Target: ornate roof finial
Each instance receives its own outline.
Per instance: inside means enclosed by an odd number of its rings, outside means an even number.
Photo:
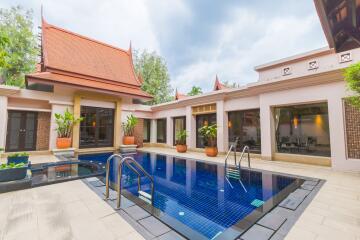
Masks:
[[[41,19],[43,23],[45,21],[44,18],[43,4],[41,4]]]

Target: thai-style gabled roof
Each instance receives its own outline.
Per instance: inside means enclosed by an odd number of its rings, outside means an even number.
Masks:
[[[57,83],[68,84],[102,90],[110,90],[114,92],[129,94],[136,91],[138,96],[147,98],[151,98],[150,95],[140,90],[142,82],[135,72],[132,59],[132,52],[131,43],[128,50],[124,50],[69,31],[47,23],[45,20],[42,20],[42,52],[41,73],[30,74],[26,76],[27,81],[34,79],[52,83]]]
[[[224,90],[222,89],[226,89],[229,87],[227,87],[219,81],[219,79],[217,75],[216,76],[214,86],[213,91]]]
[[[330,48],[335,48],[336,52],[340,52],[349,50],[360,47],[360,4],[358,0],[314,0],[315,6],[320,19],[321,24],[323,29]]]
[[[175,95],[175,100],[178,100],[187,98],[188,96],[184,94],[179,93],[177,89],[176,88]]]

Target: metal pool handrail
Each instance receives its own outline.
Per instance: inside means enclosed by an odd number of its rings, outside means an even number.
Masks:
[[[121,204],[121,192],[122,186],[121,182],[122,174],[122,166],[124,162],[127,166],[129,166],[131,162],[132,163],[147,177],[150,179],[151,183],[151,204],[153,204],[154,198],[154,180],[151,175],[148,174],[139,163],[136,162],[134,158],[130,157],[126,157],[122,159],[118,165],[118,179],[117,198],[117,209],[119,209]],[[138,189],[140,185],[140,184],[138,181]],[[132,166],[130,169],[134,169]],[[126,162],[129,161],[130,163]],[[138,173],[136,170],[135,171]]]
[[[234,149],[234,157],[235,165],[237,165],[236,162],[236,147],[238,143],[239,138],[237,137],[235,140],[235,141],[230,147],[226,155],[225,160],[225,170],[227,167],[227,161],[229,156],[232,150],[233,151]]]
[[[106,188],[105,199],[106,201],[109,197],[109,178],[110,172],[109,174],[110,168],[110,163],[113,158],[114,160],[114,157],[119,157],[121,162],[123,158],[124,157],[120,154],[115,154],[111,155],[107,160],[106,163]]]
[[[250,150],[249,146],[245,145],[242,152],[240,156],[239,164],[239,168],[241,168],[241,161],[244,156],[246,150],[247,153],[248,163],[248,168],[251,168],[250,159]]]

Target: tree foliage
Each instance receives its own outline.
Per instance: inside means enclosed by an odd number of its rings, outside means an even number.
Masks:
[[[224,81],[223,84],[225,86],[228,88],[235,88],[239,87],[239,84],[238,84],[234,82],[232,82],[232,83],[228,81]]]
[[[203,93],[202,89],[200,88],[202,87],[195,86],[194,85],[190,91],[187,95],[190,96],[195,96]]]
[[[355,93],[356,94],[352,96],[347,98],[347,99],[351,104],[360,109],[360,61],[359,63],[353,64],[349,66],[349,67],[345,69],[344,74],[345,80],[347,84],[347,88]]]
[[[168,71],[165,60],[155,52],[150,53],[145,50],[141,53],[137,52],[139,51],[134,51],[134,65],[136,73],[141,75],[144,81],[141,88],[146,92],[153,96],[153,101],[149,102],[151,105],[156,104],[167,102],[173,100],[172,93],[172,89],[170,85],[170,79]]]
[[[22,7],[18,6],[10,9],[0,9],[0,71],[1,77],[5,80],[5,84],[23,87],[24,85],[24,75],[35,70],[36,59],[38,54],[38,50],[36,36],[33,31],[33,12],[30,10],[24,10]]]

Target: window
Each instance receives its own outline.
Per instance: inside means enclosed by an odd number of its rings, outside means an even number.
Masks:
[[[178,131],[182,130],[186,130],[186,118],[185,116],[183,117],[177,117],[173,118],[174,123],[173,126],[173,145],[176,145],[176,135]]]
[[[249,146],[251,153],[261,153],[261,143],[260,116],[260,112],[259,108],[254,110],[239,111],[229,112],[228,115],[228,124],[229,138],[229,142],[234,142],[237,137],[239,139],[237,147],[237,151],[241,151],[245,145]]]
[[[167,126],[166,128],[167,123],[166,119],[157,119],[157,142],[160,143],[166,143],[166,132]]]
[[[328,117],[328,110],[327,103],[317,103],[319,104],[298,105],[294,106],[278,107],[274,108],[275,124],[275,128],[276,148],[277,152],[320,156],[330,156],[330,141]]]
[[[147,142],[146,143],[150,142],[151,130],[151,120],[149,119],[144,119],[143,126],[143,142]]]
[[[81,116],[84,120],[80,124],[80,148],[97,147],[104,147],[113,146],[114,119],[114,110],[112,109],[92,107],[82,106],[81,109]]]
[[[200,115],[196,115],[196,147],[199,148],[204,148],[206,144],[202,136],[201,137],[198,131],[200,128],[206,125],[211,125],[216,124],[216,115],[215,113],[213,114],[208,114]]]

